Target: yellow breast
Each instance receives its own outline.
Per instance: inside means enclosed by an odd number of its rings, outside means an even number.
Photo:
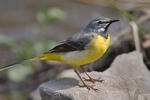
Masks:
[[[72,65],[77,67],[78,66],[79,66],[90,63],[96,60],[102,56],[105,52],[107,49],[109,45],[110,40],[110,36],[109,35],[107,39],[106,39],[103,37],[99,35],[95,34],[94,38],[93,39],[89,45],[86,50],[80,51],[75,51],[68,53],[67,53],[63,56],[64,62]]]
[[[109,34],[107,39],[103,37],[100,35],[95,35],[94,39],[93,40],[90,45],[88,50],[89,62],[92,62],[98,59],[102,56],[103,56],[104,52],[105,53],[109,46],[110,40],[110,36]]]

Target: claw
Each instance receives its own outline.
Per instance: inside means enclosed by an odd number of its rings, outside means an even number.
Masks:
[[[98,82],[103,82],[104,80],[99,79],[95,79],[91,78],[87,79],[84,77],[82,78],[86,81],[88,81],[93,83]]]
[[[88,85],[84,84],[82,85],[77,85],[82,88],[86,87],[89,91],[91,89],[97,92],[99,90],[95,88],[94,89],[93,85]]]

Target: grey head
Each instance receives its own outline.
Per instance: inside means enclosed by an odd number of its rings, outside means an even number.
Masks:
[[[108,33],[107,32],[108,28],[110,25],[111,24],[120,20],[115,20],[107,18],[98,18],[96,19],[95,19],[89,22],[89,23],[85,28],[83,31],[86,33],[91,33],[91,32],[99,34],[105,38],[109,37],[108,36]]]

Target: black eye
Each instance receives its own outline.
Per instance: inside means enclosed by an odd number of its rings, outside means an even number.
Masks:
[[[102,22],[100,21],[96,22],[99,24],[102,24]]]

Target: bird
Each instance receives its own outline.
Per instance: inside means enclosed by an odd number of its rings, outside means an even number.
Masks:
[[[90,76],[83,67],[83,65],[88,64],[95,61],[103,56],[107,49],[108,49],[110,41],[110,34],[108,31],[109,26],[113,23],[119,21],[118,19],[102,18],[98,18],[91,20],[85,27],[84,29],[70,37],[63,41],[59,43],[54,47],[48,51],[36,57],[12,64],[6,66],[0,67],[0,71],[16,66],[18,64],[20,64],[26,62],[31,62],[39,60],[52,60],[62,62],[68,64],[72,66],[74,71],[77,75],[82,83],[83,84],[78,86],[80,87],[84,87],[88,89],[89,90],[91,89],[95,91],[98,90],[93,87],[94,86],[87,85],[85,81],[89,81],[93,83],[97,82],[101,82],[104,80],[99,79],[95,79]],[[81,77],[77,69],[80,68],[88,77],[88,79],[84,78]]]

